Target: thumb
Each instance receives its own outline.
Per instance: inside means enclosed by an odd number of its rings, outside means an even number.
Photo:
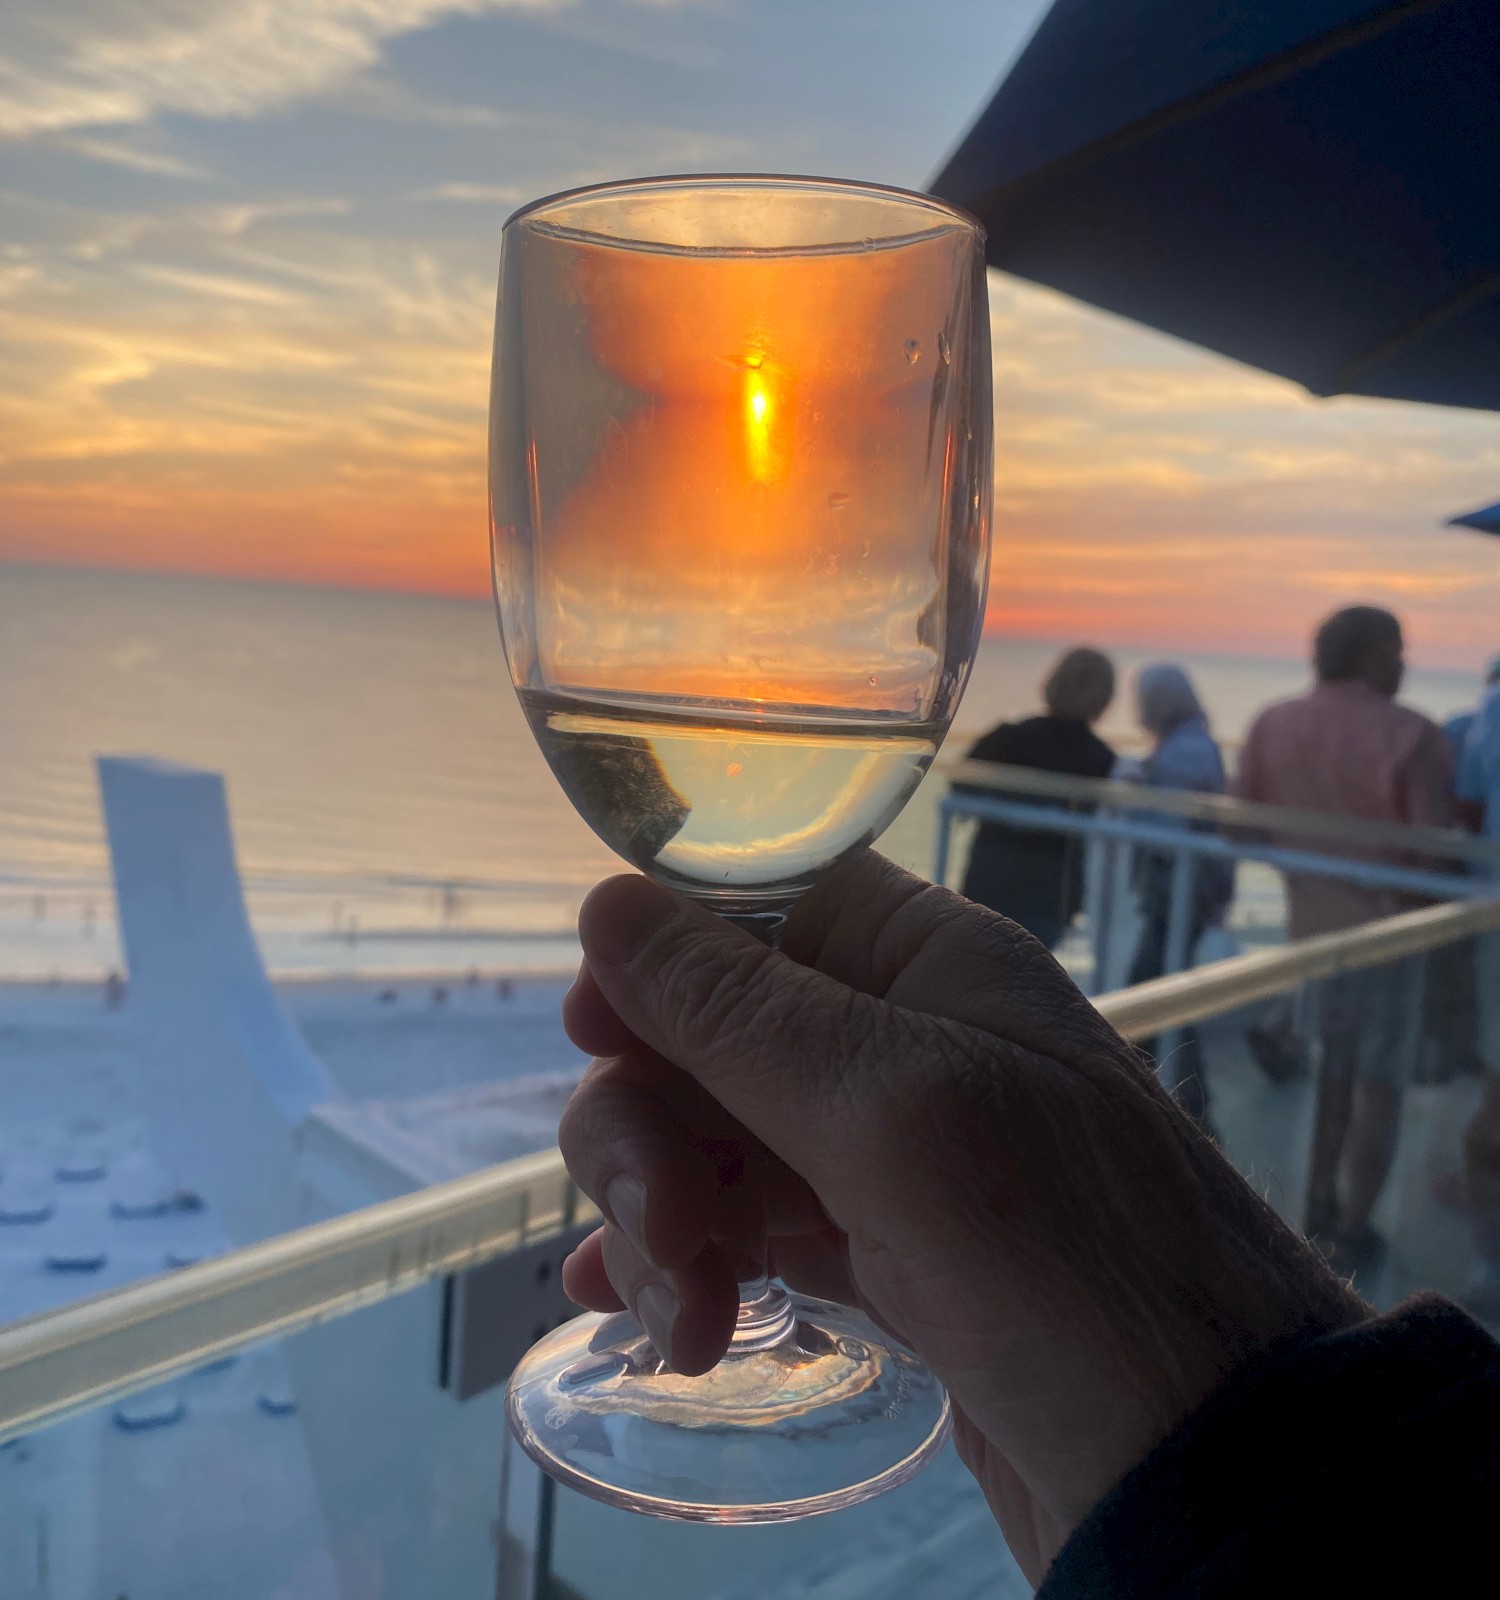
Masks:
[[[729,1113],[830,1200],[850,1168],[850,1157],[880,1126],[887,1096],[871,1066],[897,1049],[906,1024],[897,1010],[773,951],[739,928],[639,877],[616,877],[592,890],[580,913],[580,936],[591,977],[621,1022],[642,1042],[697,1080]]]

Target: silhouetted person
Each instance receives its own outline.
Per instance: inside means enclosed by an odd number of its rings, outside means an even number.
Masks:
[[[1415,826],[1445,826],[1451,819],[1452,764],[1443,731],[1429,718],[1394,701],[1404,675],[1404,646],[1399,621],[1386,610],[1358,605],[1338,612],[1323,622],[1314,640],[1315,687],[1300,697],[1271,706],[1255,719],[1242,754],[1235,790],[1245,799]],[[1339,975],[1318,984],[1315,1011],[1323,1051],[1304,1226],[1328,1246],[1337,1265],[1348,1272],[1378,1264],[1386,1244],[1369,1223],[1394,1155],[1403,1089],[1410,1082],[1421,1041],[1424,965],[1416,958],[1383,967]],[[1411,895],[1326,877],[1288,874],[1289,934],[1296,940],[1391,916],[1418,903]]]
[[[1082,845],[1076,836],[985,821],[976,832],[963,885],[963,895],[1012,919],[1052,949],[1061,940],[1082,902]],[[1094,649],[1080,647],[1066,652],[1054,665],[1042,688],[1046,714],[995,727],[969,750],[967,759],[1095,778],[1107,778],[1114,763],[1114,753],[1091,729],[1113,700],[1116,673],[1108,658]],[[1049,803],[1034,796],[1020,796],[1034,804]]]

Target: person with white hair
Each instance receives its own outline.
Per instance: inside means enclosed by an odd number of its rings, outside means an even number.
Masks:
[[[1164,662],[1145,666],[1136,677],[1137,720],[1155,743],[1139,774],[1145,784],[1168,789],[1215,794],[1225,791],[1226,773],[1220,749],[1212,736],[1207,717],[1187,672],[1177,664]],[[1142,848],[1137,855],[1132,878],[1143,923],[1128,981],[1133,985],[1159,976],[1166,970],[1175,852]],[[1192,862],[1193,882],[1189,905],[1188,950],[1208,927],[1221,922],[1234,893],[1233,864],[1199,857]],[[1172,1061],[1159,1063],[1165,1080],[1185,1109],[1211,1132],[1202,1046],[1196,1028],[1183,1028]],[[1157,814],[1150,821],[1161,826],[1190,827],[1179,818]],[[1146,1040],[1142,1045],[1148,1056],[1156,1056],[1156,1040]]]

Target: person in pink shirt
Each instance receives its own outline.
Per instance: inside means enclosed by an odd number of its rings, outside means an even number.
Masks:
[[[1241,755],[1234,792],[1244,799],[1408,825],[1447,826],[1453,819],[1451,754],[1441,727],[1395,699],[1404,675],[1404,644],[1398,618],[1379,608],[1356,605],[1329,616],[1316,632],[1313,654],[1317,682],[1306,694],[1264,709],[1252,726]],[[1323,1054],[1303,1226],[1345,1271],[1375,1267],[1386,1244],[1369,1222],[1394,1154],[1403,1089],[1410,1081],[1421,1044],[1423,965],[1419,958],[1386,967],[1341,975],[1319,985],[1316,1013]],[[1420,902],[1398,891],[1365,887],[1323,876],[1288,874],[1289,933],[1293,940],[1339,930],[1398,913]],[[1395,861],[1393,854],[1350,848],[1340,854]],[[1409,857],[1403,864],[1431,866],[1431,861]]]

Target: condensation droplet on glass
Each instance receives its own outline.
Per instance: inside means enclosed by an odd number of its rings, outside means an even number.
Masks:
[[[869,557],[872,547],[871,542],[867,540],[862,543],[860,549],[860,558],[864,559]]]
[[[937,341],[939,357],[943,365],[949,365],[951,358],[949,342],[945,333],[940,332]]]
[[[848,507],[852,500],[852,496],[847,493],[835,491],[828,496],[827,503],[830,509],[837,510],[842,510]]]
[[[876,676],[872,674],[867,678],[868,685],[872,688],[876,686],[877,681]]]
[[[916,365],[920,358],[921,352],[921,346],[919,341],[915,339],[908,339],[904,345],[904,352],[909,365]]]
[[[744,365],[751,370],[757,370],[762,367],[765,359],[764,352],[759,350],[750,350],[744,358]]]
[[[874,248],[875,242],[872,237],[862,237],[861,244],[862,248],[869,250]]]

